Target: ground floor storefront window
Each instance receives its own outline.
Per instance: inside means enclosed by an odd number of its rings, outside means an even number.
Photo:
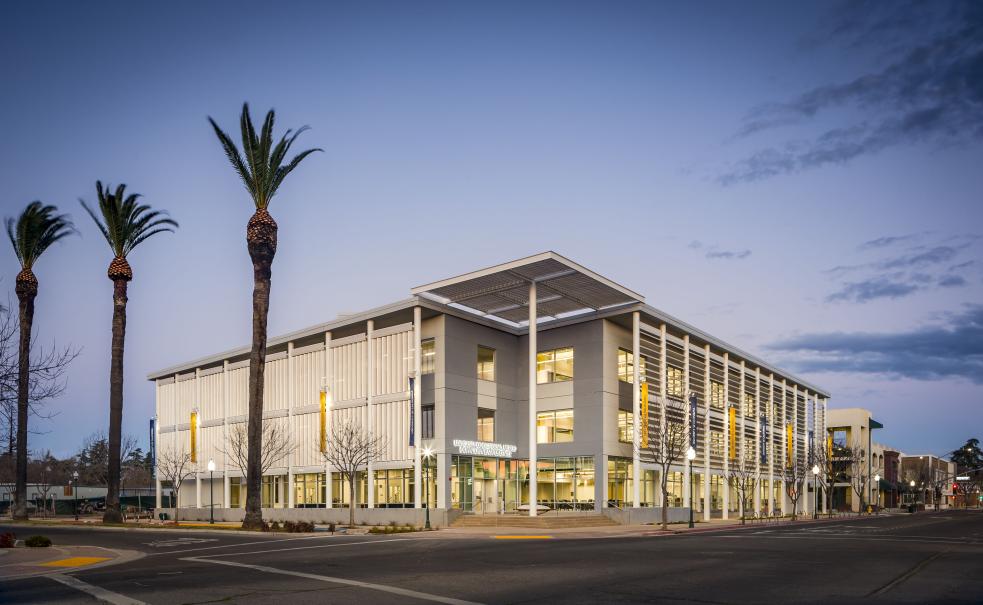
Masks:
[[[453,455],[451,459],[450,475],[451,481],[451,507],[477,513],[491,513],[514,512],[524,505],[529,505],[529,462],[525,460],[476,457]],[[537,459],[537,503],[553,510],[592,510],[594,506],[595,473],[593,456],[543,458]]]
[[[414,470],[410,468],[399,469],[375,470],[375,506],[379,508],[412,508],[414,504]]]
[[[632,498],[633,461],[628,458],[608,457],[608,483],[607,506],[612,507],[619,507],[630,506]]]
[[[323,508],[325,505],[325,473],[303,473],[294,475],[295,505],[298,508]]]
[[[351,506],[352,500],[351,488],[349,484],[348,478],[341,473],[332,473],[332,506],[346,508]],[[367,507],[367,498],[368,492],[366,471],[359,471],[356,475],[355,483],[356,495],[356,505],[361,508]]]

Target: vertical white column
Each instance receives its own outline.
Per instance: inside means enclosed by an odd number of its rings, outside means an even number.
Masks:
[[[195,477],[196,479],[196,508],[202,508],[201,491],[201,474],[202,458],[205,453],[204,449],[201,445],[204,437],[202,429],[202,417],[205,411],[202,403],[200,385],[200,368],[195,368],[194,384],[195,400],[194,407],[198,409],[198,413],[196,416],[197,425],[195,428],[197,432],[196,454],[198,459]]]
[[[746,468],[747,463],[746,458],[747,447],[746,438],[746,419],[745,400],[746,378],[745,374],[746,366],[746,361],[742,359],[740,363],[739,398],[738,399],[738,415],[740,419],[740,424],[737,456],[736,461],[742,467]],[[744,510],[744,497],[739,497],[740,503],[739,511],[741,516],[745,516],[749,512]]]
[[[366,392],[368,432],[375,436],[375,413],[373,407],[374,384],[375,380],[374,371],[374,346],[373,342],[374,330],[374,320],[368,320],[366,334]],[[374,461],[370,459],[367,465],[366,481],[368,494],[367,499],[367,508],[375,508],[375,481],[374,474],[375,468]]]
[[[295,392],[294,379],[295,375],[293,355],[294,345],[292,341],[287,343],[288,397],[288,410],[286,434],[291,435],[294,429],[293,416],[293,409],[295,405]],[[288,508],[295,508],[296,504],[295,498],[293,454],[290,454],[286,462],[288,467],[287,482],[287,504]]]
[[[196,496],[196,508],[202,508],[201,491],[201,472],[196,470],[195,474]]]
[[[413,330],[413,356],[414,388],[413,396],[415,404],[413,414],[413,419],[415,430],[414,465],[414,502],[416,508],[421,508],[423,504],[422,497],[423,477],[421,459],[423,449],[421,443],[423,435],[422,428],[422,360],[421,356],[422,336],[422,308],[417,305],[414,309]]]
[[[536,429],[537,411],[537,319],[537,290],[536,281],[531,281],[529,292],[529,341],[528,364],[529,379],[528,388],[529,457],[529,516],[535,517],[537,513],[537,433]]]
[[[660,413],[659,421],[662,428],[659,446],[665,454],[665,445],[664,436],[667,430],[666,402],[667,392],[667,326],[663,322],[660,326],[660,358],[659,415]],[[660,506],[662,506],[662,496],[660,493]],[[658,478],[661,487],[662,476]],[[606,475],[604,485],[607,485]]]
[[[730,496],[729,469],[729,462],[731,455],[730,440],[731,428],[730,423],[729,376],[729,352],[723,352],[723,380],[724,402],[724,418],[723,422],[724,432],[724,457],[723,462],[724,484],[722,519],[726,521],[729,517]]]
[[[333,392],[333,379],[332,352],[331,343],[332,335],[330,331],[326,331],[325,335],[324,374],[324,385],[326,396],[326,404],[325,427],[326,439],[330,439],[331,435],[332,417],[332,412],[331,407]],[[325,508],[333,508],[333,484],[330,464],[325,460],[324,464],[325,482]]]
[[[162,509],[162,483],[158,477],[155,481],[155,509]]]
[[[174,453],[179,454],[183,451],[187,450],[181,450],[178,426],[179,424],[179,410],[178,397],[179,391],[177,386],[179,374],[174,374],[174,381],[175,387],[172,399],[172,416],[175,424],[171,439]],[[175,509],[179,507],[179,503],[174,492],[172,484],[170,499]],[[175,513],[175,518],[178,516]]]
[[[828,408],[827,410],[828,399],[824,398],[822,406],[823,410],[823,421],[822,428],[823,426],[822,437],[823,439],[822,446],[825,450],[828,437],[828,429],[827,418]],[[832,493],[824,493],[824,511],[829,514],[830,511]]]
[[[684,333],[683,340],[683,394],[685,415],[684,422],[684,428],[686,437],[687,451],[691,444],[689,439],[690,433],[691,417],[689,405],[690,383],[689,335]],[[684,508],[696,507],[691,501],[691,486],[693,470],[693,462],[684,457],[684,463],[685,471],[683,479],[683,504]]]
[[[758,484],[755,489],[753,500],[755,514],[760,514],[761,508],[761,469],[760,465],[761,447],[761,422],[762,416],[760,402],[760,368],[756,368],[755,375],[754,397],[755,403],[755,419],[754,423],[755,429],[754,433],[756,454],[755,459],[755,470],[758,480]]]
[[[794,465],[798,465],[798,385],[793,383],[793,391],[792,404],[793,408],[792,419],[792,439],[791,450],[792,461]],[[803,498],[800,496],[799,501],[795,507],[795,512],[799,512]],[[801,490],[801,486],[797,486],[797,489]]]
[[[767,443],[768,451],[769,503],[768,511],[769,515],[774,515],[776,507],[775,496],[775,486],[774,463],[775,450],[774,443],[774,424],[775,420],[774,415],[775,408],[774,401],[774,375],[772,372],[769,376],[768,413],[768,424],[767,429],[768,439]]]
[[[229,393],[229,360],[223,360],[222,388],[223,407],[222,414],[222,435],[223,443],[222,460],[223,482],[223,508],[231,508],[231,494],[229,470],[229,462],[226,450],[228,449],[229,413],[230,394]]]
[[[640,507],[641,497],[641,470],[639,449],[641,445],[640,385],[640,362],[641,358],[640,343],[640,311],[634,311],[632,317],[633,380],[632,384],[633,428],[632,440],[633,446],[633,474],[632,495],[633,501],[632,506],[636,508]]]
[[[711,519],[711,512],[712,506],[711,502],[710,469],[710,414],[711,390],[710,375],[711,353],[709,344],[705,344],[704,351],[705,366],[704,373],[704,403],[706,408],[706,412],[704,418],[704,474],[703,486],[704,500],[704,519],[708,521]]]

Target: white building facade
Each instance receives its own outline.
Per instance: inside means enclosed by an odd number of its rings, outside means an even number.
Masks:
[[[727,484],[728,469],[743,458],[761,475],[753,506],[757,514],[791,513],[780,475],[787,461],[807,466],[814,435],[825,435],[828,393],[648,305],[640,295],[551,251],[412,289],[412,298],[269,340],[265,377],[264,422],[280,424],[295,449],[266,472],[263,480],[262,507],[270,509],[350,507],[353,496],[321,454],[321,439],[338,423],[354,421],[385,440],[384,450],[360,475],[354,501],[359,507],[455,509],[474,514],[541,514],[546,511],[593,511],[661,507],[658,470],[649,452],[658,445],[668,402],[696,403],[695,460],[676,463],[669,477],[671,507],[692,507],[706,519],[741,513],[737,495]],[[245,503],[244,476],[228,454],[229,435],[247,420],[248,348],[240,348],[150,374],[156,388],[156,451],[193,452],[195,476],[179,490],[181,507],[241,508]],[[812,510],[811,472],[798,502],[801,513]],[[691,414],[675,418],[690,430]]]

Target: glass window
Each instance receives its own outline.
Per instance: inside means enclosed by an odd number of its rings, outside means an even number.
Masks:
[[[724,407],[725,395],[723,386],[723,383],[715,381],[711,381],[710,400],[711,406],[716,409],[723,409]]]
[[[435,405],[421,405],[422,439],[433,439],[435,432]]]
[[[302,508],[320,507],[324,505],[325,483],[325,477],[324,473],[303,473],[294,475],[295,503],[295,507]]]
[[[495,433],[494,429],[495,417],[495,411],[490,409],[478,408],[477,412],[477,441],[493,442]]]
[[[421,374],[432,374],[435,372],[436,364],[436,357],[435,340],[432,338],[421,340]]]
[[[680,399],[684,398],[683,372],[681,369],[667,365],[666,370],[667,384],[666,384],[668,396]]]
[[[548,383],[568,381],[573,379],[573,372],[574,352],[574,348],[564,348],[547,351],[537,353],[537,384],[544,384]]]
[[[537,414],[537,443],[548,443],[569,442],[573,442],[574,417],[572,409],[546,412],[541,412]]]
[[[628,383],[632,383],[634,379],[634,369],[633,352],[619,348],[618,353],[618,372],[619,380]],[[639,370],[640,376],[644,377],[645,373],[645,364],[646,360],[643,355],[640,359]]]
[[[243,479],[239,477],[230,477],[230,508],[239,508],[243,506],[241,497],[240,496],[241,484],[243,483]]]
[[[745,437],[744,442],[744,458],[745,462],[755,463],[756,458],[756,447],[755,440],[752,438]]]
[[[718,431],[710,430],[710,452],[712,456],[722,457],[724,454],[724,435],[722,431]]]
[[[376,506],[382,508],[407,508],[413,506],[414,487],[413,482],[413,469],[375,470],[375,490]]]
[[[632,443],[633,431],[633,413],[619,409],[618,416],[618,434],[619,442],[626,443]]]
[[[495,350],[491,348],[478,345],[477,350],[477,377],[482,380],[495,381]]]
[[[752,418],[756,417],[756,409],[754,397],[751,393],[744,393],[744,413],[745,417]]]

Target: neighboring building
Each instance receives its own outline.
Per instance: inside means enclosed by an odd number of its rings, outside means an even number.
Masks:
[[[874,480],[878,474],[883,476],[884,462],[884,446],[875,445],[872,438],[872,431],[883,428],[882,424],[874,419],[870,411],[862,408],[835,408],[828,410],[827,428],[828,437],[832,439],[833,450],[853,450],[862,458],[863,463],[851,464],[842,478],[833,485],[832,505],[834,509],[860,511],[862,505],[879,502],[879,489]],[[854,481],[854,473],[863,473],[864,497],[860,498],[856,490],[860,484]]]
[[[881,506],[885,508],[898,508],[901,504],[901,495],[904,491],[901,486],[900,452],[888,448],[883,451],[884,460],[882,480],[880,484],[881,498]]]
[[[762,472],[763,483],[754,500],[757,511],[789,511],[779,472],[787,458],[805,466],[812,434],[825,434],[828,392],[646,304],[640,295],[557,254],[548,252],[412,289],[412,298],[270,339],[265,374],[265,419],[283,424],[299,448],[263,477],[262,503],[268,509],[349,507],[353,496],[320,455],[319,434],[329,435],[333,424],[352,420],[388,438],[384,455],[370,463],[358,480],[358,504],[370,507],[432,507],[478,513],[535,513],[529,499],[548,509],[601,511],[608,507],[659,506],[658,473],[646,449],[631,445],[644,440],[635,427],[643,428],[653,448],[668,400],[686,401],[691,394],[698,403],[696,456],[690,476],[681,460],[669,476],[673,506],[689,506],[691,476],[696,508],[706,518],[736,513],[739,500],[727,486],[727,471],[740,455]],[[241,507],[245,501],[242,473],[222,452],[230,429],[247,419],[248,346],[158,371],[148,376],[156,385],[156,443],[159,452],[193,449],[199,473],[180,492],[181,507],[208,507],[210,487],[205,463],[215,460],[216,506]],[[412,425],[417,446],[430,447],[436,456],[425,487],[421,449],[410,442]],[[812,508],[812,497],[801,497],[800,509]],[[689,414],[675,419],[689,426]]]
[[[948,508],[953,502],[953,484],[957,475],[955,463],[940,458],[934,455],[906,455],[902,454],[900,458],[901,478],[903,486],[907,488],[902,495],[902,504],[922,504],[928,507]]]

